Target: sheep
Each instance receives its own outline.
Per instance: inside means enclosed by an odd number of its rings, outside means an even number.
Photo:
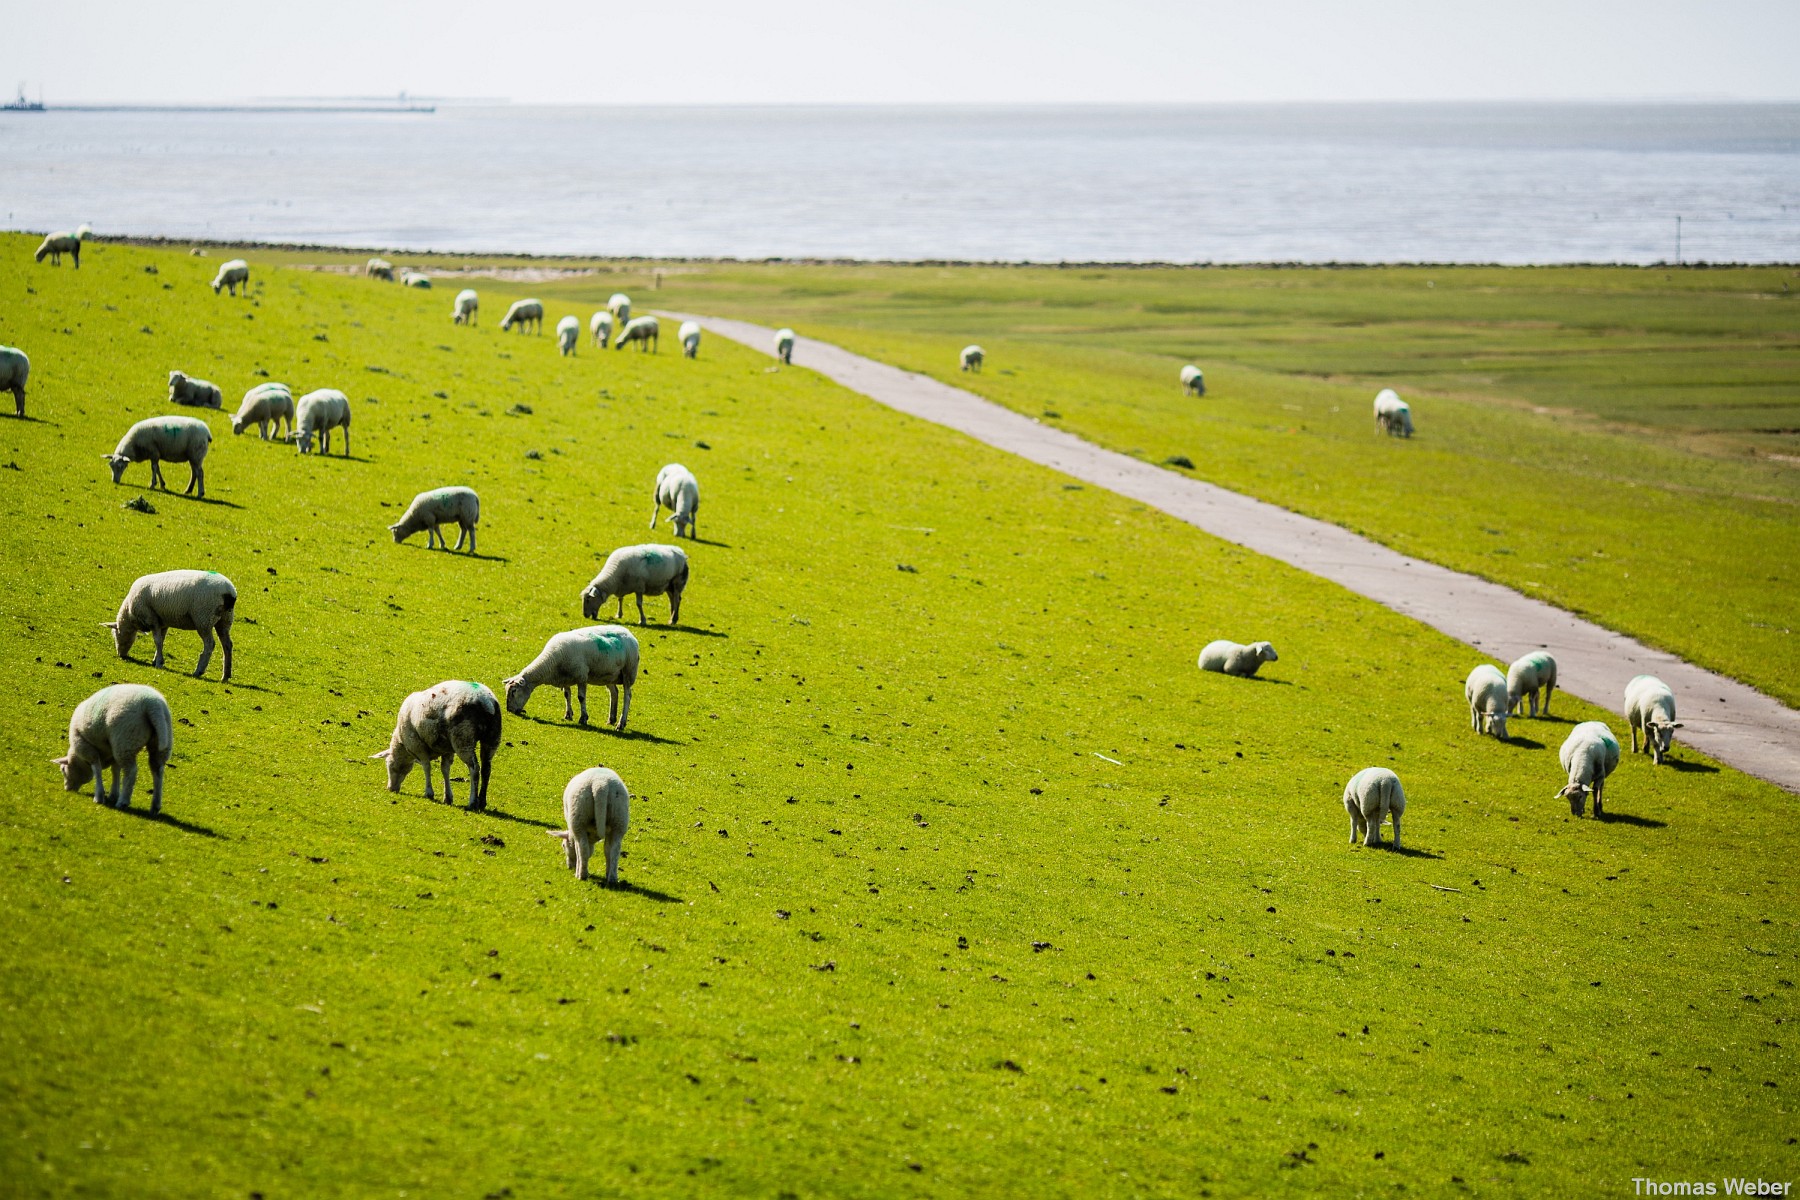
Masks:
[[[1278,654],[1268,641],[1260,641],[1245,645],[1226,640],[1216,640],[1206,645],[1199,656],[1198,665],[1201,670],[1243,677],[1254,677],[1263,663],[1278,661]]]
[[[1620,756],[1619,744],[1609,728],[1602,722],[1590,721],[1575,725],[1560,749],[1559,756],[1562,767],[1568,773],[1569,783],[1556,794],[1569,799],[1572,815],[1582,817],[1585,797],[1591,791],[1595,818],[1603,817],[1603,791],[1605,780],[1617,767]]]
[[[1557,683],[1557,666],[1553,656],[1541,651],[1525,655],[1512,663],[1507,670],[1508,715],[1524,715],[1527,699],[1529,700],[1529,715],[1535,719],[1539,714],[1539,692],[1542,691],[1542,715],[1548,719],[1550,701]]]
[[[386,760],[389,792],[398,793],[415,763],[424,765],[424,796],[433,801],[432,764],[435,759],[442,769],[446,804],[454,804],[450,767],[454,758],[461,758],[470,772],[470,796],[466,808],[475,812],[486,808],[493,761],[503,731],[500,704],[492,691],[478,682],[450,680],[407,696],[401,704],[389,748],[370,756]]]
[[[608,721],[623,733],[629,714],[632,688],[638,676],[639,648],[635,636],[621,625],[601,625],[555,634],[548,640],[542,652],[518,674],[504,681],[507,711],[522,716],[530,696],[537,687],[546,685],[562,689],[565,701],[565,720],[573,719],[574,711],[570,704],[570,687],[577,689],[580,702],[580,723],[587,724],[589,720],[586,698],[589,683],[608,686],[612,705]],[[618,691],[623,686],[623,708]]]
[[[678,624],[682,596],[689,578],[689,567],[686,553],[676,546],[646,544],[616,549],[610,554],[601,570],[581,593],[583,617],[595,621],[606,598],[616,598],[618,605],[617,619],[623,619],[623,600],[626,594],[635,594],[640,614],[640,625],[648,624],[642,601],[645,595],[668,595],[671,607],[670,626]]]
[[[616,325],[622,328],[631,320],[631,302],[629,297],[623,293],[615,293],[608,300],[607,307]]]
[[[511,305],[500,323],[500,330],[509,331],[516,326],[523,332],[533,325],[540,334],[543,317],[543,306],[541,301],[534,299],[524,299],[515,302]]]
[[[100,456],[110,464],[114,485],[120,484],[125,467],[134,462],[148,460],[151,465],[151,488],[162,487],[167,490],[160,467],[162,460],[189,463],[191,471],[190,482],[183,495],[196,492],[199,498],[205,498],[204,463],[212,438],[210,429],[205,422],[196,418],[177,416],[164,416],[135,423],[120,440],[113,453]]]
[[[169,402],[187,406],[220,409],[222,405],[222,390],[211,382],[187,376],[178,369],[168,373]]]
[[[979,345],[968,345],[961,350],[959,358],[959,369],[966,372],[980,373],[985,359],[985,353]]]
[[[558,322],[556,333],[559,349],[562,355],[569,356],[575,354],[580,327],[579,319],[572,315],[566,315]]]
[[[92,230],[90,225],[85,222],[77,226],[74,235],[78,241],[85,241],[92,238]]]
[[[794,347],[796,336],[792,329],[784,327],[776,332],[775,339],[777,358],[784,364],[790,364]]]
[[[458,293],[454,301],[453,314],[453,323],[471,325],[475,323],[479,307],[478,293],[473,289],[465,288]]]
[[[1381,846],[1381,826],[1384,817],[1391,818],[1393,829],[1392,849],[1401,850],[1401,819],[1406,807],[1405,795],[1399,779],[1392,770],[1379,767],[1365,767],[1350,778],[1343,793],[1343,804],[1351,819],[1350,844],[1356,843],[1360,837],[1366,847]]]
[[[433,285],[429,276],[419,272],[409,270],[402,273],[400,282],[404,287],[430,290]]]
[[[696,358],[700,344],[702,331],[698,323],[692,320],[681,323],[678,332],[678,338],[685,357],[692,359]]]
[[[350,455],[350,435],[351,413],[348,399],[342,391],[327,388],[313,391],[301,397],[296,405],[295,428],[289,435],[300,454],[312,454],[314,436],[319,437],[321,453],[328,453],[332,429],[343,429],[343,457]]]
[[[152,668],[164,667],[164,640],[168,629],[193,630],[199,633],[202,649],[193,673],[196,678],[203,677],[213,654],[215,634],[225,653],[221,682],[229,682],[233,668],[233,643],[230,631],[235,619],[237,590],[229,579],[215,571],[171,570],[136,578],[119,608],[116,621],[101,623],[112,632],[118,657],[126,661],[139,633],[149,632],[156,648]]]
[[[1507,681],[1498,668],[1490,664],[1481,664],[1472,670],[1465,682],[1465,696],[1469,706],[1472,728],[1479,733],[1488,733],[1502,741],[1507,740],[1507,722],[1508,702]]]
[[[138,754],[147,749],[152,777],[151,814],[160,813],[165,769],[172,752],[172,718],[166,698],[154,688],[136,684],[117,684],[102,688],[77,705],[69,724],[69,753],[52,761],[62,769],[65,790],[75,792],[92,779],[97,803],[127,810],[136,783]],[[109,798],[102,774],[109,766],[113,772],[112,794]]]
[[[269,382],[252,387],[245,393],[239,409],[230,419],[234,435],[240,434],[253,423],[257,426],[262,440],[269,440],[269,426],[273,424],[277,440],[285,440],[282,431],[282,423],[285,419],[290,435],[294,426],[295,405],[291,390],[285,383]]]
[[[10,391],[14,397],[16,410],[15,416],[21,418],[25,416],[26,385],[30,370],[29,358],[22,350],[0,344],[0,390]]]
[[[394,282],[394,274],[392,264],[378,257],[371,257],[365,265],[365,274],[369,277]]]
[[[621,330],[614,344],[614,350],[622,349],[626,344],[636,342],[641,352],[647,347],[653,351],[657,350],[660,328],[657,318],[650,316],[631,319]]]
[[[1409,405],[1400,399],[1394,389],[1383,389],[1376,397],[1374,403],[1374,415],[1377,432],[1386,432],[1391,436],[1412,437],[1413,425]]]
[[[618,863],[623,838],[629,827],[630,793],[618,775],[607,767],[593,767],[578,773],[565,787],[563,802],[566,830],[545,830],[549,835],[563,840],[567,865],[581,882],[589,878],[589,863],[595,843],[603,843],[606,863],[605,883],[610,886],[618,883]]]
[[[609,343],[613,327],[613,317],[609,310],[602,309],[594,312],[590,318],[589,327],[593,344],[604,349]]]
[[[470,555],[476,554],[476,528],[479,518],[479,500],[476,492],[467,486],[452,486],[419,493],[412,501],[398,522],[388,526],[395,543],[400,543],[423,528],[428,534],[428,549],[436,544],[451,549],[439,526],[453,522],[459,524],[459,539],[454,549],[461,550],[466,536]]]
[[[671,515],[668,519],[675,527],[676,537],[681,536],[684,528],[689,539],[697,538],[698,483],[692,473],[682,465],[671,463],[659,470],[653,494],[653,513],[649,528],[655,530],[661,507],[671,508]]]
[[[210,286],[217,295],[224,287],[234,298],[238,293],[239,284],[243,286],[245,295],[248,296],[249,265],[242,259],[232,259],[222,264]]]
[[[60,266],[61,255],[68,254],[72,257],[74,267],[78,269],[80,253],[83,237],[78,233],[72,233],[65,231],[57,231],[48,234],[35,252],[34,261],[41,263],[46,257],[50,257],[53,266]]]
[[[1184,392],[1197,397],[1203,397],[1206,391],[1202,370],[1195,365],[1189,364],[1182,367],[1179,374],[1180,381]]]
[[[1651,752],[1654,765],[1660,765],[1670,752],[1673,731],[1684,724],[1676,720],[1675,699],[1672,690],[1661,679],[1648,675],[1639,675],[1630,680],[1625,690],[1624,714],[1631,730],[1632,753]],[[1643,733],[1643,749],[1639,749],[1639,731]]]

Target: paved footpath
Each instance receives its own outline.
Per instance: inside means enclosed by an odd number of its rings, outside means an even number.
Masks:
[[[951,428],[986,444],[1157,508],[1220,538],[1332,581],[1479,649],[1503,663],[1539,647],[1557,659],[1560,687],[1615,714],[1611,722],[1628,748],[1628,731],[1620,715],[1625,684],[1636,674],[1653,674],[1674,689],[1683,726],[1676,740],[1791,792],[1800,792],[1800,713],[1755,690],[1505,587],[1401,554],[1348,531],[1106,449],[955,387],[818,342],[800,339],[793,353],[793,365],[807,368],[898,411]],[[671,320],[694,319],[710,332],[772,354],[774,331],[745,321],[667,313]]]

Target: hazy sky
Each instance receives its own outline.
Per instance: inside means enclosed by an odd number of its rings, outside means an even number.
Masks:
[[[517,102],[676,103],[787,102],[1179,102],[1183,101],[1678,98],[1800,99],[1800,0],[1194,0],[937,0],[626,3],[520,3],[515,0],[0,0],[0,89],[24,80],[50,100],[229,100],[263,96],[397,93],[505,96]]]

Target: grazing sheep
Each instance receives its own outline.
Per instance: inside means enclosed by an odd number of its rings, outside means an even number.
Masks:
[[[118,684],[102,688],[77,705],[70,722],[68,754],[52,761],[62,769],[66,791],[76,792],[92,778],[96,803],[127,809],[136,783],[138,754],[147,748],[152,778],[151,813],[160,813],[165,768],[172,752],[172,719],[166,699],[154,688],[136,684]],[[109,767],[113,770],[112,797],[108,796],[102,773]]]
[[[217,295],[222,289],[227,289],[229,294],[235,297],[238,293],[238,287],[242,284],[246,297],[248,293],[249,266],[244,259],[234,259],[223,263],[211,284],[212,289]]]
[[[169,390],[168,401],[181,405],[217,409],[222,408],[222,390],[211,382],[187,376],[179,370],[170,371],[168,380]]]
[[[682,323],[678,331],[678,337],[684,356],[691,359],[695,359],[700,345],[702,330],[698,323],[690,320]]]
[[[1351,819],[1350,843],[1354,844],[1360,838],[1367,847],[1381,846],[1381,826],[1384,818],[1391,818],[1393,829],[1393,849],[1401,850],[1401,819],[1406,807],[1405,795],[1397,775],[1389,769],[1378,767],[1365,767],[1350,778],[1343,793],[1343,804]]]
[[[1198,665],[1201,670],[1243,677],[1251,677],[1256,675],[1262,663],[1278,661],[1278,654],[1268,641],[1260,641],[1245,645],[1226,640],[1217,640],[1206,645],[1199,656]]]
[[[1189,363],[1181,368],[1179,376],[1184,392],[1202,398],[1205,394],[1205,386],[1203,374],[1200,368]]]
[[[524,333],[534,326],[536,332],[541,333],[544,308],[541,301],[534,299],[524,299],[515,302],[511,305],[500,323],[500,330],[509,331],[516,326]]]
[[[1603,722],[1591,721],[1575,725],[1560,749],[1559,758],[1563,769],[1568,773],[1569,783],[1556,794],[1569,799],[1572,815],[1582,816],[1585,796],[1592,792],[1595,818],[1603,816],[1603,790],[1605,781],[1616,768],[1620,758],[1620,746],[1610,730]]]
[[[556,336],[561,355],[568,356],[575,354],[579,334],[580,326],[579,319],[572,315],[567,315],[560,320],[556,328]]]
[[[479,501],[476,491],[464,485],[436,489],[418,494],[397,523],[388,526],[395,543],[400,543],[423,528],[428,534],[428,549],[435,545],[451,548],[439,527],[455,521],[459,526],[459,539],[454,549],[460,550],[466,537],[471,555],[476,554],[476,528],[479,518]]]
[[[1490,664],[1481,664],[1472,670],[1465,682],[1465,696],[1469,705],[1472,727],[1478,733],[1486,732],[1503,741],[1507,740],[1507,720],[1508,702],[1507,681],[1498,668]]]
[[[1377,431],[1386,433],[1391,436],[1412,437],[1413,425],[1409,405],[1400,399],[1393,389],[1383,389],[1376,397],[1374,403],[1374,414]]]
[[[594,312],[590,318],[589,327],[593,344],[604,349],[609,343],[613,327],[613,316],[609,310],[602,309]]]
[[[16,416],[22,419],[25,415],[26,386],[30,370],[30,361],[21,349],[0,345],[0,390],[10,391],[15,399]]]
[[[302,396],[296,405],[295,422],[296,427],[290,436],[300,454],[312,454],[314,436],[319,437],[321,453],[328,453],[332,430],[341,428],[343,432],[343,457],[350,455],[350,432],[351,416],[349,400],[341,390],[319,389]]]
[[[100,456],[110,463],[114,485],[120,484],[125,468],[133,462],[149,460],[151,467],[151,487],[167,488],[160,467],[162,461],[189,463],[191,471],[190,482],[183,495],[198,491],[198,498],[204,498],[204,462],[213,436],[205,422],[196,418],[177,416],[164,416],[135,423],[120,440],[113,453]]]
[[[35,253],[34,260],[40,263],[47,257],[51,257],[52,265],[59,266],[61,255],[66,253],[72,257],[73,264],[78,270],[80,253],[83,237],[77,233],[70,233],[66,231],[57,231],[47,235]]]
[[[660,328],[657,318],[650,316],[631,319],[621,330],[614,346],[615,350],[622,349],[626,344],[636,342],[641,352],[647,348],[653,351],[657,350]]]
[[[193,673],[196,678],[203,677],[213,652],[215,632],[225,654],[221,683],[230,681],[233,667],[233,644],[230,631],[235,618],[237,591],[230,580],[217,572],[196,570],[170,570],[137,578],[118,610],[116,621],[102,624],[112,630],[118,657],[126,660],[138,634],[146,631],[152,636],[155,648],[152,668],[164,666],[164,639],[168,629],[193,630],[199,633],[202,649]]]
[[[979,345],[969,345],[961,350],[959,358],[959,369],[966,372],[980,373],[985,359],[985,353]]]
[[[1525,655],[1511,664],[1507,673],[1508,713],[1522,716],[1528,698],[1530,716],[1534,718],[1539,715],[1539,692],[1542,691],[1542,714],[1549,717],[1549,704],[1557,682],[1557,666],[1553,657],[1547,653],[1540,651]]]
[[[640,625],[648,624],[643,605],[644,595],[668,595],[671,607],[670,625],[678,624],[682,596],[689,577],[688,558],[680,548],[667,545],[645,544],[617,549],[609,555],[602,569],[581,593],[583,616],[589,620],[597,619],[602,604],[609,598],[616,598],[618,603],[617,619],[623,619],[623,600],[626,594],[635,594],[640,614]]]
[[[606,864],[605,884],[616,885],[618,881],[618,862],[623,838],[629,827],[630,793],[618,775],[607,767],[592,767],[574,776],[565,787],[563,802],[566,829],[545,831],[564,842],[567,864],[581,882],[589,878],[589,864],[595,844],[603,844]]]
[[[639,671],[639,646],[629,629],[619,625],[601,625],[552,635],[539,655],[518,674],[504,681],[507,709],[515,715],[523,715],[530,696],[537,687],[546,685],[562,689],[565,701],[565,721],[575,716],[570,703],[570,687],[577,689],[580,702],[580,723],[589,723],[586,699],[588,684],[607,685],[612,700],[608,722],[623,732],[628,718],[632,689]],[[619,691],[622,685],[624,696],[621,709]]]
[[[269,382],[253,387],[247,391],[238,410],[230,419],[234,435],[240,434],[253,423],[257,426],[262,440],[269,440],[269,426],[273,424],[277,440],[283,440],[282,421],[286,421],[289,434],[294,430],[295,403],[290,388],[285,383]]]
[[[486,809],[493,759],[502,737],[502,718],[499,702],[492,691],[478,682],[450,680],[407,696],[401,704],[389,748],[370,757],[387,760],[388,790],[397,794],[415,764],[423,764],[426,799],[435,800],[432,785],[432,763],[437,760],[442,770],[446,804],[454,804],[451,776],[452,759],[461,758],[470,772],[469,811]]]
[[[622,327],[629,323],[631,311],[631,302],[629,297],[622,293],[615,293],[609,299],[607,307],[616,325]]]
[[[433,285],[430,277],[422,273],[408,270],[401,275],[401,284],[406,287],[430,290]]]
[[[796,338],[794,331],[784,327],[776,332],[775,341],[778,360],[784,364],[790,364]]]
[[[1653,754],[1653,764],[1660,765],[1670,752],[1673,732],[1683,724],[1676,720],[1676,707],[1673,692],[1663,681],[1651,675],[1638,675],[1630,681],[1625,690],[1624,714],[1630,726],[1633,753],[1646,752]],[[1644,734],[1642,752],[1639,747],[1639,732]]]
[[[669,507],[672,515],[668,519],[675,527],[676,537],[682,536],[683,529],[691,540],[697,537],[698,484],[692,473],[682,465],[671,463],[659,470],[654,489],[653,514],[649,528],[655,530],[661,507]]]
[[[369,277],[383,280],[389,282],[394,282],[394,272],[391,263],[378,257],[371,257],[365,265],[365,274]]]
[[[474,325],[480,304],[478,294],[474,289],[465,288],[458,293],[454,301],[453,314],[453,323]]]

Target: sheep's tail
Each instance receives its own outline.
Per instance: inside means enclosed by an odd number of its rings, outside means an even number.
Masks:
[[[149,717],[152,733],[151,745],[152,753],[166,758],[172,752],[173,740],[171,716],[166,704],[153,706]]]

